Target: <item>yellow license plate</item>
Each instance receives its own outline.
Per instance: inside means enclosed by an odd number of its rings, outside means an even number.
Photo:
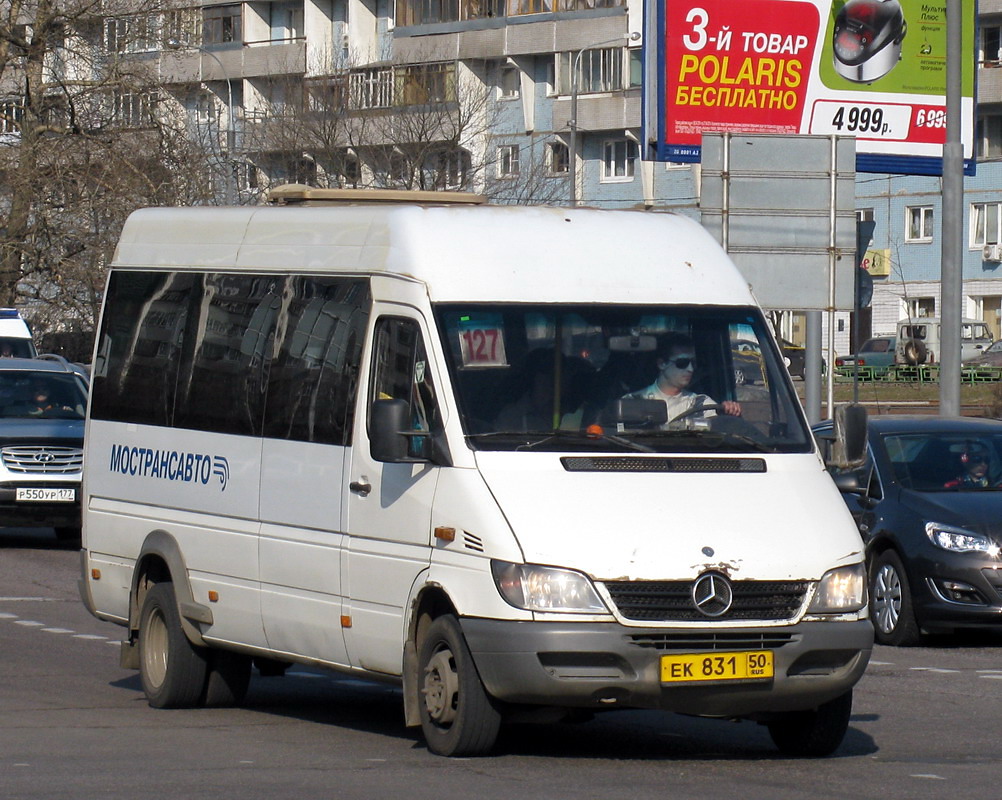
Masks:
[[[680,683],[769,679],[774,675],[773,651],[756,651],[722,652],[662,655],[660,665],[662,683]]]

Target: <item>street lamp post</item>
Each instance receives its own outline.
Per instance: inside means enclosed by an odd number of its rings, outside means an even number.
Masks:
[[[569,178],[569,205],[575,208],[577,201],[577,170],[576,166],[577,152],[578,108],[578,73],[581,56],[585,51],[620,42],[625,39],[631,41],[637,41],[641,36],[639,32],[632,32],[610,39],[592,44],[578,50],[575,55],[571,67],[571,109],[568,124],[570,133],[569,140],[569,162],[568,166]]]
[[[234,112],[232,83],[222,62],[216,54],[200,45],[189,43],[183,43],[176,39],[169,39],[166,43],[168,48],[174,50],[193,49],[212,58],[220,69],[227,86],[227,108],[226,155],[223,162],[225,169],[225,183],[226,203],[233,206],[236,202],[236,192],[234,168],[236,162],[234,158],[235,142]]]

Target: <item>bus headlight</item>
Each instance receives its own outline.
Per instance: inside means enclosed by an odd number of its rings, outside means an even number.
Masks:
[[[569,570],[530,564],[516,564],[492,560],[491,566],[494,579],[500,594],[512,606],[530,611],[547,612],[605,614],[607,610],[591,582],[585,575]]]
[[[860,563],[831,570],[825,573],[819,582],[808,612],[812,613],[835,614],[856,611],[867,605],[866,573],[864,564]]]

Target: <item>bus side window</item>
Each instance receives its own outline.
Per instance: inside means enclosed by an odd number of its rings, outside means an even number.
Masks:
[[[413,431],[437,432],[440,428],[439,412],[432,378],[422,337],[416,321],[406,319],[386,317],[377,321],[374,342],[370,400],[391,399],[405,400],[409,407],[409,417]],[[411,440],[415,446],[420,443],[415,440]]]

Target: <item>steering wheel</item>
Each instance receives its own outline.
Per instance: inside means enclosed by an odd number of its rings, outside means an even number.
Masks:
[[[668,421],[667,426],[677,421],[708,411],[724,411],[724,404],[712,403],[710,404],[696,405],[684,411]]]

